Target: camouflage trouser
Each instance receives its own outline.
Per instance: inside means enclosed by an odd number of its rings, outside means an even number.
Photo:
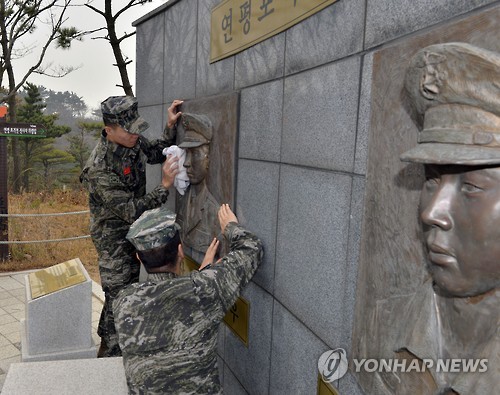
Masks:
[[[101,341],[105,343],[107,349],[102,356],[107,357],[121,356],[121,351],[118,344],[118,339],[114,323],[113,303],[119,291],[128,285],[139,281],[139,264],[137,260],[128,258],[120,260],[99,260],[99,268],[102,288],[105,295],[105,299],[99,322],[97,333],[101,337]]]

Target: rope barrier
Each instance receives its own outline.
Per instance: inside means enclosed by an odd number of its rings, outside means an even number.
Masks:
[[[22,244],[43,243],[56,242],[69,241],[83,239],[89,238],[92,236],[88,235],[83,235],[85,236],[78,236],[66,238],[58,239],[43,240],[25,241],[0,241],[0,245],[5,244]]]
[[[91,212],[88,210],[84,210],[86,211],[67,212],[61,213],[53,213],[33,214],[0,214],[0,217],[36,217],[57,216],[70,215],[81,214],[85,214]]]
[[[86,239],[92,237],[89,235],[84,235],[82,236],[78,236],[66,238],[45,240],[21,241],[0,241],[0,245],[11,244],[23,244],[44,243],[57,242],[68,241],[72,241],[82,239]],[[59,213],[55,213],[33,214],[0,214],[0,218],[3,217],[37,217],[58,216],[71,215],[86,214],[90,212],[88,209],[84,211],[69,212]]]

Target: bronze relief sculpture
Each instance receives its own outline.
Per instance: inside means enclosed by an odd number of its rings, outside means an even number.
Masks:
[[[218,235],[218,221],[217,214],[220,204],[209,190],[206,182],[210,160],[210,146],[213,135],[213,129],[211,121],[206,115],[200,114],[182,113],[179,128],[183,128],[182,132],[183,138],[178,146],[186,151],[186,156],[183,165],[186,169],[190,184],[184,196],[180,197],[177,212],[177,221],[181,227],[181,238],[186,254],[198,263],[202,262],[205,253],[212,240]]]
[[[429,277],[416,292],[378,301],[370,319],[374,332],[361,341],[364,355],[384,359],[396,359],[416,368],[374,372],[373,394],[490,394],[500,387],[500,178],[500,54],[464,43],[446,43],[428,46],[417,52],[410,62],[405,79],[405,91],[412,117],[419,128],[418,145],[400,156],[402,161],[423,164],[426,179],[421,191],[419,212]]]

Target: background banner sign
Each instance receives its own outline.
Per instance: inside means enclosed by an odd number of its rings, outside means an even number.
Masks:
[[[338,0],[225,0],[213,9],[211,15],[211,40],[210,59],[211,63],[233,55],[245,49],[281,32],[336,2]]]
[[[43,125],[26,123],[0,123],[0,136],[13,137],[37,137],[41,138],[46,137],[44,127]]]

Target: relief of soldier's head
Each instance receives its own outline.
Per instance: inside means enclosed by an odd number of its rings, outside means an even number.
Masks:
[[[429,46],[419,51],[412,59],[406,76],[405,87],[419,130],[418,145],[400,156],[403,161],[421,163],[425,166],[426,180],[421,192],[420,215],[428,260],[428,268],[433,280],[436,292],[446,296],[459,297],[477,296],[497,291],[500,285],[500,55],[465,43],[447,43]]]
[[[184,137],[179,147],[186,150],[186,157],[184,163],[185,168],[191,184],[196,185],[204,181],[208,173],[209,163],[210,143],[212,139],[212,124],[206,115],[184,113],[181,117],[181,123],[184,130]]]

